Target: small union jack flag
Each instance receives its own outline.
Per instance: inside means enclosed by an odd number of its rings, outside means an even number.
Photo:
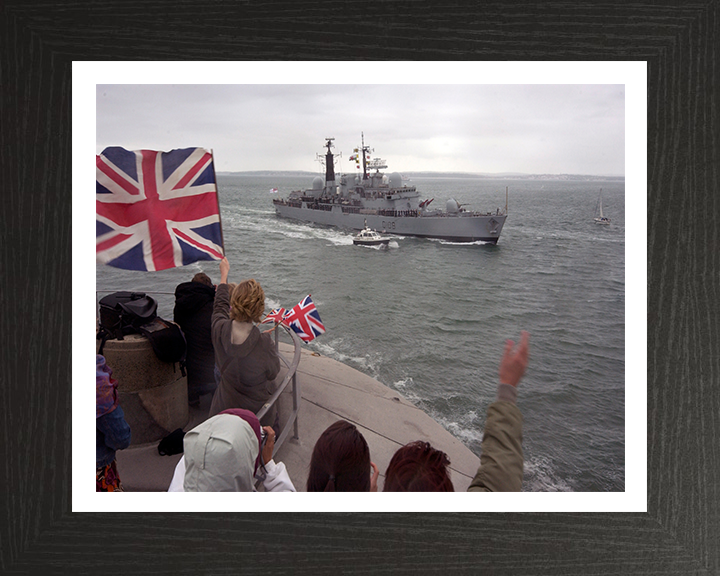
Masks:
[[[273,309],[264,319],[263,319],[261,323],[268,323],[273,322],[278,324],[282,323],[283,316],[287,312],[283,307]]]
[[[294,330],[303,341],[308,342],[325,332],[325,328],[321,320],[318,312],[309,294],[300,303],[284,314],[282,323]]]
[[[98,262],[125,269],[153,271],[182,266],[200,260],[222,260],[223,252],[218,200],[212,155],[203,148],[180,149],[164,152],[147,150],[129,151],[119,147],[109,147],[96,157],[96,257]]]

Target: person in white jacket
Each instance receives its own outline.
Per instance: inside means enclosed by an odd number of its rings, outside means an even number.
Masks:
[[[271,492],[296,492],[283,463],[275,463],[272,458],[276,434],[271,427],[261,428],[258,418],[251,411],[240,409],[230,409],[215,415],[186,433],[183,441],[185,453],[177,465],[168,492],[218,492],[255,491],[255,482],[260,479],[265,490]],[[267,438],[263,446],[263,430]]]

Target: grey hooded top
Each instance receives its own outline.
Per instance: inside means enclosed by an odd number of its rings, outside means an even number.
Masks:
[[[215,362],[221,373],[221,380],[213,397],[209,413],[212,416],[230,408],[243,408],[257,413],[276,390],[275,380],[280,370],[280,361],[271,334],[261,334],[257,327],[253,326],[246,340],[240,344],[232,344],[232,321],[230,317],[230,303],[229,286],[221,283],[217,288],[214,304],[212,320],[212,338],[215,354]],[[274,410],[262,421],[263,425],[273,425]]]

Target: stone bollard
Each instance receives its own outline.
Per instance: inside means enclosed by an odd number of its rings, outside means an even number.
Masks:
[[[124,335],[124,340],[106,340],[103,353],[107,364],[113,371],[112,377],[118,380],[118,395],[119,401],[131,430],[131,445],[142,444],[159,441],[177,428],[182,428],[189,422],[189,415],[187,389],[187,378],[182,375],[179,364],[163,362],[157,358],[149,341],[144,336],[137,334]]]

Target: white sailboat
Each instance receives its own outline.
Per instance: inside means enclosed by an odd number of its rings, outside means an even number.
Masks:
[[[599,207],[599,217],[594,217],[594,221],[599,224],[606,224],[604,225],[610,224],[610,219],[603,215],[602,198],[602,189],[600,189],[599,197],[598,201]]]

